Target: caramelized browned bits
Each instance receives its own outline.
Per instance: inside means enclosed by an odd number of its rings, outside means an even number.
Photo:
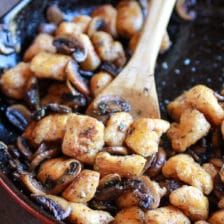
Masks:
[[[124,0],[122,1],[120,1],[117,7],[117,20],[116,25],[117,23],[117,28],[118,34],[122,36],[127,38],[131,38],[136,32],[140,31],[143,25],[143,15],[140,6],[137,1],[131,0],[132,1]]]
[[[104,125],[100,122],[94,118],[82,115],[78,115],[72,114],[67,123],[65,135],[63,140],[62,149],[63,153],[68,156],[75,158],[85,163],[89,164],[93,164],[97,153],[103,149],[104,141]]]
[[[193,160],[193,158],[188,155],[184,154],[178,154],[178,155],[171,157],[165,164],[162,169],[163,174],[165,177],[169,177],[176,178],[188,184],[198,188],[206,194],[210,194],[213,189],[213,182],[212,178],[209,173],[208,173],[197,163]]]
[[[116,214],[115,219],[113,223],[114,224],[128,224],[126,223],[135,224],[144,224],[144,212],[138,207],[132,206],[134,207],[127,208],[122,210],[118,213]]]
[[[171,193],[169,197],[170,201],[171,204],[183,211],[184,214],[192,220],[195,221],[201,220],[205,220],[208,218],[209,204],[208,198],[204,196],[202,192],[197,188],[190,186],[182,186],[182,187],[172,192]]]
[[[207,135],[209,131],[210,127],[210,125],[206,119],[205,119],[204,115],[197,110],[185,110],[182,114],[180,118],[180,122],[179,124],[175,123],[172,124],[167,134],[168,136],[171,140],[173,149],[178,152],[183,152],[190,146],[194,144],[203,137]]]
[[[0,82],[0,86],[3,93],[9,97],[11,97],[18,100],[23,99],[24,96],[26,92],[26,86],[29,80],[32,76],[33,75],[30,69],[30,67],[28,63],[21,62],[13,68],[5,72],[1,77]]]
[[[69,61],[65,69],[65,71],[67,75],[67,79],[74,85],[77,90],[86,95],[89,95],[90,93],[89,89],[86,82],[85,81],[80,75],[78,70],[78,66],[76,62],[72,61]]]
[[[196,3],[194,1],[184,0],[178,0],[176,4],[176,11],[178,14],[182,19],[190,21],[195,19],[196,17],[196,13],[195,11],[190,9],[190,6],[192,9],[192,5]]]
[[[63,21],[64,19],[64,13],[59,9],[58,5],[54,5],[50,6],[47,10],[47,17],[48,21],[57,25]]]
[[[224,222],[224,210],[220,210],[218,211],[213,213],[209,219],[210,220],[208,220],[210,224],[223,224]]]
[[[58,80],[60,81],[65,80],[66,76],[65,72],[65,68],[67,64],[71,59],[69,56],[58,54],[53,54],[45,52],[40,52],[32,59],[31,63],[30,68],[34,73],[37,78],[44,79],[53,79]]]
[[[36,56],[39,53],[44,51],[45,52],[54,53],[56,52],[56,48],[53,45],[53,39],[54,39],[51,35],[47,34],[39,34],[35,39],[33,43],[26,51],[23,59],[25,60],[23,61],[31,61],[35,55]]]
[[[82,167],[79,161],[78,161],[74,159],[54,158],[56,159],[51,159],[46,161],[41,165],[37,175],[37,177],[45,187],[49,193],[53,194],[57,194],[62,192],[74,179],[80,172]]]
[[[224,111],[215,96],[214,91],[207,87],[203,85],[197,85],[192,88],[178,97],[168,105],[168,111],[174,120],[179,121],[180,118],[182,113],[187,109],[196,109],[205,115],[206,119],[208,119],[212,124],[216,125],[220,125],[224,117]]]
[[[133,118],[132,117],[129,113],[125,112],[118,112],[120,113],[116,113],[112,114],[108,121],[107,121],[105,130],[104,135],[105,144],[109,146],[118,146],[123,145],[127,132],[130,126],[133,122]]]
[[[147,175],[149,175],[151,177],[155,177],[161,172],[162,168],[166,161],[166,153],[163,148],[159,148],[158,152],[154,155],[156,156],[152,156],[152,161],[151,159],[150,164],[146,171]]]
[[[39,204],[45,209],[51,213],[52,213],[56,220],[60,221],[66,219],[71,213],[71,207],[68,202],[63,199],[60,197],[55,196],[51,195],[47,195],[33,194],[35,195],[31,195],[32,199],[36,201]]]
[[[107,32],[113,36],[113,37],[117,37],[117,30],[116,25],[117,15],[117,11],[112,5],[108,4],[101,6],[95,9],[92,14],[93,20],[96,17],[101,18],[104,22],[103,30],[106,32]]]
[[[96,190],[99,184],[100,175],[98,172],[90,170],[83,170],[72,182],[65,190],[62,195],[63,197],[69,201],[74,202],[81,203],[85,203],[91,200],[94,196],[96,192]]]
[[[163,133],[164,133],[169,129],[170,125],[168,122],[160,119],[155,119],[141,118],[133,122],[130,128],[127,136],[125,142],[134,152],[146,157],[153,155],[153,154],[158,152],[158,147],[160,139]]]
[[[94,169],[95,170],[100,172],[101,176],[104,176],[110,174],[116,173],[120,175],[122,177],[129,177],[138,176],[142,175],[143,171],[146,161],[142,156],[137,155],[117,156],[108,154],[110,153],[105,152],[101,152],[99,153],[98,153],[95,160]]]
[[[90,87],[92,95],[96,97],[99,93],[103,91],[112,81],[113,79],[111,75],[109,73],[105,72],[98,72],[100,73],[96,73],[91,79],[90,83]]]
[[[24,131],[28,125],[31,119],[31,112],[24,106],[19,104],[15,104],[7,108],[6,112],[6,116],[9,122],[12,124],[21,131]]]

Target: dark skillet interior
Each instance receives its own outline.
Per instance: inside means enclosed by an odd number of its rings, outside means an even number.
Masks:
[[[172,48],[164,55],[160,57],[156,72],[156,80],[159,97],[163,117],[166,118],[165,105],[181,93],[196,84],[205,84],[219,92],[223,88],[224,78],[224,0],[198,0],[197,11],[198,15],[196,20],[192,22],[186,22],[182,20],[174,13],[169,26],[169,33],[173,42]],[[92,8],[104,3],[114,3],[117,1],[101,0],[72,0],[68,1],[64,0],[57,1],[49,0],[27,0],[23,0],[9,13],[3,17],[0,23],[7,23],[14,20],[17,28],[17,32],[16,36],[23,52],[33,39],[37,32],[38,25],[45,20],[45,11],[48,6],[58,2],[60,8],[67,13],[68,19],[73,17],[76,14],[88,14]],[[7,105],[6,101],[2,95],[0,95],[0,140],[9,143],[13,142],[18,133],[13,127],[8,124],[4,115],[5,109]],[[0,55],[0,72],[4,69],[12,66],[21,59],[21,54],[6,56]],[[0,155],[0,168],[4,166],[4,155]],[[25,4],[25,7],[21,9],[21,4]],[[0,29],[0,35],[4,34]]]

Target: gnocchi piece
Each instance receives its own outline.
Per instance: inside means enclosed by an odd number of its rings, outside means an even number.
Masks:
[[[93,45],[91,41],[87,35],[83,34],[82,35],[83,42],[85,46],[85,49],[86,47],[88,54],[87,52],[87,57],[84,62],[83,62],[80,64],[83,69],[93,71],[97,69],[101,62],[101,61],[95,50]]]
[[[142,208],[143,209],[154,209],[159,207],[161,199],[166,193],[166,188],[161,188],[157,182],[153,181],[151,181],[149,177],[145,176],[143,176],[138,179],[135,179],[140,182],[142,182],[141,183],[140,187],[135,189],[132,191],[128,191],[122,194],[117,200],[117,204],[119,208],[128,208],[134,206],[138,206]]]
[[[110,214],[110,213],[104,211],[98,210],[93,210],[86,206],[86,205],[79,203],[71,203],[70,205],[72,209],[72,212],[68,219],[72,224],[107,224],[111,223],[114,219]]]
[[[182,114],[180,118],[180,123],[175,123],[171,124],[171,128],[168,130],[167,134],[170,139],[172,144],[172,148],[177,152],[182,152],[186,151],[188,147],[194,144],[203,137],[207,135],[209,131],[210,127],[210,125],[207,121],[203,114],[201,113],[197,110],[187,110],[182,113]]]
[[[178,155],[171,157],[165,164],[162,169],[162,172],[165,177],[168,177],[177,178],[183,182],[198,188],[206,194],[210,194],[213,189],[213,182],[212,178],[209,173],[206,172],[199,164],[195,162],[191,156],[184,154],[178,154]]]
[[[71,115],[68,120],[65,134],[62,146],[62,150],[64,154],[68,156],[73,157],[85,163],[89,164],[93,164],[97,153],[103,148],[104,142],[104,125],[100,122],[94,118],[88,116],[80,115]]]
[[[158,152],[158,148],[159,142],[161,135],[167,131],[169,129],[170,125],[168,122],[160,119],[155,119],[141,118],[139,119],[134,121],[129,130],[125,142],[127,145],[129,147],[136,153],[146,157],[153,155],[153,154]]]
[[[33,43],[26,51],[24,55],[24,61],[28,61],[32,60],[33,57],[39,53],[43,51],[45,52],[56,53],[56,49],[53,45],[53,37],[51,35],[43,33],[40,33],[35,39]]]
[[[208,222],[201,220],[194,223],[195,224],[210,224]]]
[[[65,72],[65,68],[67,64],[71,59],[69,56],[58,54],[54,54],[46,52],[40,52],[32,59],[30,68],[34,73],[37,78],[44,79],[53,79],[58,80],[60,81],[65,80],[66,76]]]
[[[100,172],[101,176],[105,176],[109,174],[117,173],[118,174],[122,177],[127,177],[140,176],[143,172],[146,161],[142,156],[136,155],[118,156],[110,155],[109,153],[105,152],[101,152],[97,154],[95,162],[94,169],[95,170]]]
[[[26,92],[26,87],[32,75],[32,73],[30,69],[30,65],[27,63],[20,62],[15,68],[10,69],[4,73],[3,74],[0,79],[0,86],[3,93],[9,97],[19,100],[23,98]]]
[[[65,190],[62,195],[66,200],[73,202],[81,203],[85,203],[91,200],[94,196],[96,192],[96,190],[99,184],[100,175],[98,172],[90,170],[83,170],[73,181]]]
[[[111,83],[113,79],[111,75],[109,73],[105,72],[99,72],[95,74],[91,79],[90,84],[90,88],[93,96],[95,97],[101,92]]]
[[[35,125],[31,122],[31,128],[28,126],[23,135],[26,138],[30,140],[30,142],[35,143],[33,144],[39,145],[43,142],[47,142],[58,141],[62,140],[65,134],[67,121],[70,115],[68,114],[64,115],[60,115],[59,114],[55,115],[50,115],[37,122]]]
[[[189,224],[191,223],[189,219],[178,209],[172,206],[169,206],[165,207],[161,207],[154,210],[147,211],[145,215],[145,224],[184,224]]]
[[[73,159],[55,158],[56,159],[51,159],[46,161],[41,165],[37,175],[38,180],[40,180],[42,184],[46,187],[49,193],[53,194],[57,194],[63,191],[81,171],[81,165],[78,160]]]
[[[127,38],[131,38],[134,34],[141,30],[144,20],[141,8],[137,1],[133,0],[123,0],[121,1],[120,1],[117,7],[117,21],[116,23],[118,34],[122,36]]]
[[[73,22],[64,22],[60,23],[56,31],[56,37],[72,34],[81,33],[82,29],[82,26],[80,26]]]
[[[180,118],[182,113],[187,109],[191,108],[199,110],[199,111],[205,115],[206,119],[208,119],[212,124],[216,125],[220,125],[222,121],[224,118],[224,111],[216,98],[213,90],[203,85],[197,85],[180,96],[178,97],[172,102],[168,105],[168,111],[174,120],[178,121]]]
[[[136,207],[132,206],[134,207],[127,208],[122,210],[115,216],[115,220],[114,220],[113,224],[144,224],[144,213],[140,208]]]
[[[183,211],[185,215],[189,217],[191,220],[195,221],[202,220],[206,220],[208,217],[209,207],[209,203],[208,198],[204,196],[202,192],[198,188],[190,186],[182,186],[182,187],[175,190],[170,194],[169,199],[171,204],[176,207]]]
[[[106,124],[105,132],[104,136],[105,142],[108,146],[119,146],[123,145],[128,129],[133,122],[133,118],[132,117],[129,113],[123,112],[118,112],[120,113],[116,113],[112,114]]]
[[[221,211],[218,211],[212,214],[212,215],[209,220],[208,220],[210,224],[224,224],[224,210],[219,210]]]
[[[91,39],[96,50],[100,58],[104,61],[111,62],[115,64],[119,67],[123,67],[126,62],[126,58],[125,53],[123,47],[120,42],[116,41],[114,41],[111,35],[103,31],[97,31],[99,32],[95,32],[92,36]]]
[[[79,28],[79,29],[82,33],[86,33],[88,29],[88,27],[92,19],[90,16],[84,15],[80,15],[76,17],[73,19],[73,21]]]
[[[92,16],[93,18],[98,17],[103,19],[104,23],[103,30],[108,33],[112,35],[113,37],[117,37],[117,30],[116,25],[117,15],[117,11],[112,5],[108,4],[101,6],[97,8],[93,11]]]

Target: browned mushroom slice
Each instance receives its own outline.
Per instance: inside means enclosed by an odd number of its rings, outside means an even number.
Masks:
[[[73,56],[74,60],[80,63],[80,62],[84,62],[86,60],[88,52],[88,50],[85,44],[85,40],[83,38],[82,34],[77,34],[73,35],[64,35],[60,37],[60,36],[55,39],[53,43],[56,48],[58,53],[61,53],[71,55]]]
[[[179,16],[183,19],[189,21],[194,20],[196,17],[196,12],[194,10],[190,10],[190,9],[195,3],[195,1],[189,0],[178,0],[176,4],[176,10]]]
[[[16,127],[21,131],[24,131],[27,126],[29,123],[31,117],[31,113],[30,112],[25,106],[18,104],[14,105],[13,105],[7,108],[6,112],[6,116],[10,123],[14,125]]]
[[[41,162],[45,161],[44,160],[53,158],[59,155],[60,151],[57,149],[49,149],[51,150],[44,151],[36,155],[31,162],[30,166],[29,168],[31,172],[33,170],[41,164]]]
[[[33,154],[27,141],[25,138],[20,136],[20,137],[17,138],[17,146],[19,150],[25,158],[29,160],[32,156],[32,154]]]
[[[94,113],[97,115],[105,115],[113,113],[122,112],[130,112],[131,110],[131,108],[129,104],[123,99],[118,96],[113,96],[107,95],[109,96],[104,96],[99,99],[93,102],[95,103],[93,105],[94,109]]]
[[[67,77],[67,78],[77,89],[79,91],[85,95],[89,95],[90,93],[90,91],[85,81],[80,75],[78,69],[78,64],[76,62],[72,61],[69,61],[67,65],[65,70]]]
[[[20,180],[23,185],[32,193],[36,194],[40,194],[42,195],[46,193],[46,189],[35,179],[34,178],[32,174],[30,173],[22,173],[20,176]]]
[[[35,195],[31,195],[32,199],[35,201],[45,209],[51,213],[52,213],[55,218],[59,221],[61,221],[65,219],[70,215],[72,210],[68,202],[60,197],[55,196],[51,195],[45,195],[33,194]]]
[[[50,6],[47,10],[47,17],[48,21],[52,23],[57,25],[64,20],[64,14],[59,8],[57,5],[54,5]]]

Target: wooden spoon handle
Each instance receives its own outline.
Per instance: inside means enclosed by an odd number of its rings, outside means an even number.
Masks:
[[[169,20],[173,10],[176,0],[151,0],[149,4],[149,11],[141,37],[139,43],[133,56],[129,63],[138,68],[140,65],[144,69],[142,66],[145,63],[147,63],[147,71],[143,72],[141,73],[144,77],[145,73],[150,74],[154,74],[155,65],[161,44],[164,33],[165,34]]]

